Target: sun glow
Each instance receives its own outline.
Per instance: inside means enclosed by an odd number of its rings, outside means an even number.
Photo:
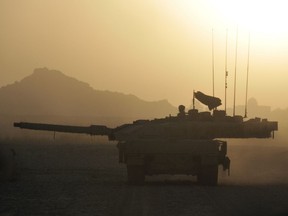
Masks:
[[[211,0],[210,3],[213,8],[215,12],[220,18],[224,24],[228,25],[235,25],[248,30],[255,34],[264,34],[270,37],[276,37],[283,36],[283,34],[287,35],[288,31],[287,25],[288,15],[287,10],[288,2],[283,0],[273,0],[275,1],[267,0],[221,0],[213,1]]]
[[[282,0],[209,0],[196,0],[192,1],[188,0],[180,0],[175,2],[170,2],[170,9],[181,18],[183,18],[182,21],[187,22],[191,27],[191,22],[193,22],[200,26],[203,25],[209,25],[216,28],[222,27],[227,28],[235,28],[237,25],[240,29],[249,31],[253,34],[262,34],[267,35],[264,37],[282,37],[284,33],[286,38],[288,31],[287,25],[288,15],[287,11],[288,5],[288,1]]]

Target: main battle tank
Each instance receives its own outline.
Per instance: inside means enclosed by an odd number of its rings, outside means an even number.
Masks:
[[[92,135],[101,135],[108,136],[109,140],[118,140],[119,162],[127,164],[127,170],[128,182],[135,184],[143,183],[146,175],[167,174],[179,174],[196,175],[199,183],[205,185],[217,185],[218,181],[218,166],[222,165],[224,170],[229,170],[230,164],[230,160],[227,156],[227,142],[215,139],[218,138],[269,138],[274,136],[274,132],[279,128],[277,122],[272,122],[265,119],[255,118],[244,121],[242,116],[227,116],[225,111],[215,109],[219,104],[220,99],[202,94],[199,100],[213,110],[213,112],[199,112],[194,108],[190,110],[186,113],[183,105],[179,105],[179,112],[177,116],[169,116],[164,118],[151,120],[137,120],[130,124],[126,124],[113,128],[109,128],[103,125],[92,125],[87,127],[79,126],[59,125],[36,123],[19,122],[14,124],[15,127],[37,130],[42,130],[58,132],[77,133],[82,133]]]

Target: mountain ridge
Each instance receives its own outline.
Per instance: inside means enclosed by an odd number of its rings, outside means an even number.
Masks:
[[[136,96],[131,94],[127,95],[123,93],[99,90],[94,89],[87,83],[68,76],[57,70],[50,70],[46,68],[38,68],[30,75],[17,82],[0,88],[0,99],[2,102],[0,105],[0,114],[35,115],[91,116],[111,116],[124,117],[147,118],[153,118],[162,117],[176,113],[176,108],[171,105],[167,100],[148,102],[140,99]]]

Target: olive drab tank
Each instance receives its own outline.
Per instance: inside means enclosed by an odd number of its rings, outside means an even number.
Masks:
[[[103,125],[93,125],[86,127],[80,126],[58,125],[22,122],[14,123],[14,127],[37,130],[45,130],[57,132],[78,133],[82,133],[92,135],[101,135],[108,136],[109,140],[118,140],[119,162],[127,164],[127,170],[128,182],[135,184],[143,183],[146,175],[169,174],[180,174],[195,175],[200,184],[209,185],[217,185],[218,181],[218,166],[222,165],[224,170],[229,170],[230,160],[227,156],[227,143],[217,139],[222,138],[269,138],[274,136],[274,132],[279,128],[277,122],[269,121],[266,119],[255,118],[244,121],[243,117],[239,116],[227,116],[225,111],[214,109],[221,104],[221,99],[209,96],[197,91],[195,95],[198,100],[214,111],[200,112],[194,108],[185,113],[185,106],[179,105],[179,112],[177,116],[168,116],[164,118],[149,120],[137,120],[130,124],[124,124],[114,128],[109,128]]]

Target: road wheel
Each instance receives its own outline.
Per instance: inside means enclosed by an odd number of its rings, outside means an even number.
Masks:
[[[144,166],[138,165],[127,165],[127,169],[128,183],[131,184],[137,185],[142,184],[144,184],[145,178]]]
[[[203,165],[201,168],[197,177],[198,177],[198,183],[201,185],[216,186],[218,183],[218,165]]]

